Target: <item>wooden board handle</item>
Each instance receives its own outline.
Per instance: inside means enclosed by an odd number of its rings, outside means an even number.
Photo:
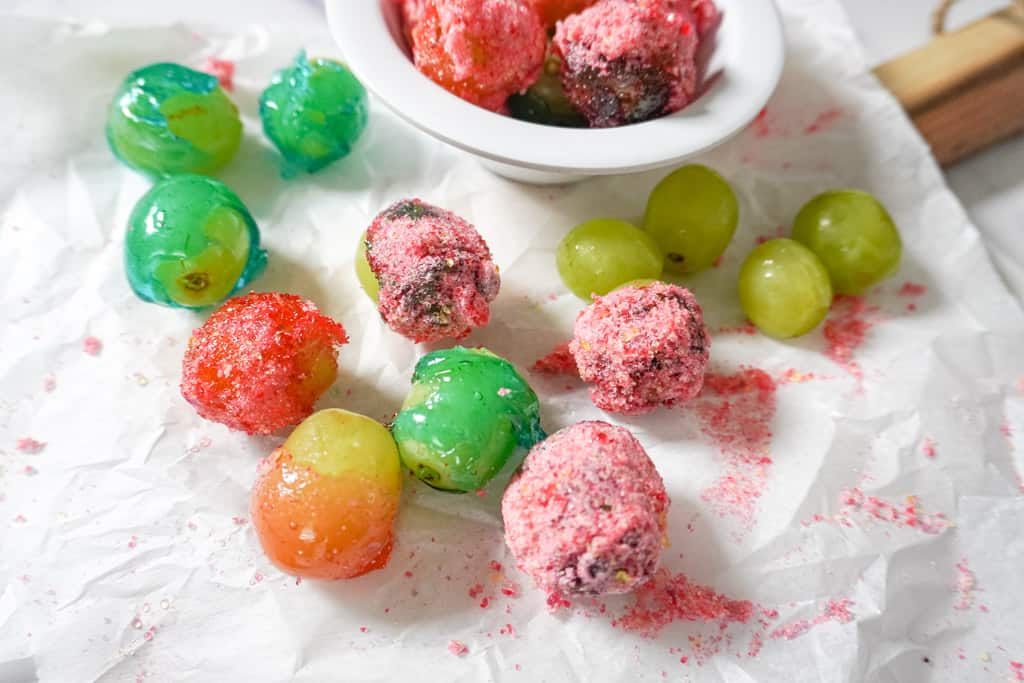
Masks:
[[[931,147],[940,164],[949,165],[992,144],[1024,130],[1024,0],[953,32],[936,36],[929,44],[877,67],[874,72],[899,100]]]

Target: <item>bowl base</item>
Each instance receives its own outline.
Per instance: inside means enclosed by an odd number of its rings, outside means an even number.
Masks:
[[[589,176],[578,174],[543,171],[507,164],[484,158],[476,157],[480,164],[492,173],[507,179],[522,183],[534,185],[562,185],[573,184],[581,181]]]

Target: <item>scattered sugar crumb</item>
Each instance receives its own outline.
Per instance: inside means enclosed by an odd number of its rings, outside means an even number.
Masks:
[[[55,375],[53,373],[49,373],[44,377],[43,384],[43,388],[44,392],[48,393],[52,393],[56,389],[57,383]]]
[[[103,344],[101,340],[94,336],[87,336],[83,341],[83,351],[87,354],[94,356],[97,356],[102,352]]]
[[[770,633],[770,638],[792,640],[803,635],[813,628],[829,621],[835,621],[841,624],[846,624],[854,619],[854,615],[850,612],[849,608],[854,602],[848,598],[828,601],[823,611],[810,620],[803,619],[777,628]]]
[[[805,127],[804,134],[809,135],[826,131],[830,129],[845,116],[841,108],[833,107],[820,112],[812,122]]]
[[[208,57],[201,70],[218,78],[219,85],[228,91],[233,91],[233,77],[235,69],[235,63],[230,60],[219,59],[214,57]]]
[[[922,451],[925,456],[929,458],[936,458],[936,450],[934,441],[930,438],[926,438],[923,443],[922,447]]]
[[[569,348],[569,342],[565,342],[560,344],[549,354],[536,361],[531,368],[535,372],[547,374],[563,374],[577,376],[579,372],[576,363],[575,359]]]
[[[878,312],[877,306],[869,306],[861,296],[838,295],[834,300],[831,311],[825,323],[823,332],[827,344],[826,355],[833,361],[845,369],[858,380],[864,376],[859,365],[853,361],[854,352],[864,344],[868,332],[876,323],[867,316]]]
[[[448,651],[452,654],[459,657],[464,656],[469,653],[469,647],[461,641],[455,640],[450,640],[447,647]]]
[[[966,558],[963,558],[955,565],[957,574],[955,589],[958,598],[953,607],[958,610],[967,610],[971,608],[975,601],[975,597],[974,593],[977,586],[975,576],[969,567]]]
[[[918,297],[924,295],[928,288],[924,285],[906,281],[901,287],[898,293],[900,296],[911,297]]]
[[[37,454],[41,452],[46,448],[47,444],[46,442],[42,442],[30,437],[23,437],[16,440],[15,448],[20,452],[28,454]]]

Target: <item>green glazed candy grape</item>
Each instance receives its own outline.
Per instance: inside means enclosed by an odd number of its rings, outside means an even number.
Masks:
[[[661,276],[663,267],[662,253],[650,235],[629,223],[614,219],[596,219],[579,224],[563,238],[556,251],[556,260],[558,271],[567,287],[582,299],[589,299],[592,294],[604,295],[625,282],[636,279],[656,279]]]
[[[329,59],[309,59],[301,51],[291,66],[277,73],[260,98],[260,113],[266,135],[271,140],[288,162],[308,172],[314,172],[347,155],[366,127],[368,116],[367,96],[364,87],[344,65]]]
[[[222,183],[212,178],[196,175],[178,175],[160,181],[141,197],[130,215],[125,242],[125,264],[128,280],[135,293],[144,300],[169,306],[196,309],[219,303],[260,274],[266,265],[266,252],[259,248],[260,238],[257,226],[241,200]]]
[[[479,490],[504,466],[516,447],[528,449],[545,437],[540,425],[538,398],[529,385],[509,362],[486,350],[457,347],[428,354],[417,363],[412,380],[413,386],[391,428],[403,463],[418,478],[434,488],[455,492]]]
[[[109,108],[106,132],[109,144],[115,155],[128,165],[157,177],[185,173],[211,173],[222,167],[232,158],[239,147],[242,135],[242,126],[237,109],[221,88],[216,77],[173,63],[161,63],[148,66],[129,74],[118,90]]]
[[[882,204],[870,194],[855,190],[832,190],[816,196],[802,208],[795,219],[792,237],[807,246],[821,259],[829,273],[835,291],[842,294],[858,294],[889,276],[898,268],[902,253],[902,241],[892,219]]]
[[[815,328],[825,317],[832,302],[832,290],[827,271],[815,254],[798,242],[783,238],[768,241],[752,250],[740,269],[738,287],[740,302],[748,318],[764,333],[779,338],[787,338],[802,335]]]
[[[355,268],[357,277],[361,287],[374,303],[378,303],[380,285],[370,266],[366,257],[366,248],[365,235],[365,231],[361,236],[358,245],[355,260]]]
[[[730,242],[738,223],[738,202],[730,185],[712,169],[698,165],[689,165],[678,169],[661,180],[649,196],[643,226],[653,237],[665,254],[665,270],[676,273],[694,273],[710,266],[720,257]]]

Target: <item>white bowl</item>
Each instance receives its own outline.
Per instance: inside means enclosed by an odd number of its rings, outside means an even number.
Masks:
[[[707,90],[694,102],[677,113],[642,123],[607,129],[568,129],[525,122],[477,107],[444,90],[414,68],[401,30],[398,4],[393,0],[325,0],[328,24],[350,67],[365,86],[395,113],[432,136],[477,156],[488,168],[506,177],[533,183],[569,182],[588,176],[636,172],[675,164],[723,143],[750,123],[764,106],[777,85],[784,63],[784,40],[779,14],[772,0],[715,0],[723,16],[706,72],[715,76]]]

